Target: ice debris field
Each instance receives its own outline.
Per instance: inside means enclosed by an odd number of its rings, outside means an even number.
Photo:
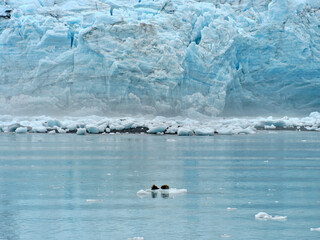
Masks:
[[[268,117],[266,118],[259,117],[250,119],[246,118],[231,118],[227,119],[219,118],[210,118],[201,120],[197,120],[186,118],[167,118],[163,117],[147,118],[134,118],[130,117],[120,118],[109,118],[96,116],[86,117],[66,117],[59,119],[45,116],[33,117],[15,117],[8,115],[0,116],[0,132],[11,133],[75,133],[79,135],[92,134],[138,133],[159,134],[176,134],[180,136],[189,136],[193,135],[202,136],[212,136],[215,134],[225,135],[244,134],[252,134],[259,130],[285,130],[308,131],[320,131],[320,112],[312,112],[309,116],[302,118],[291,118],[287,117],[279,118]]]
[[[219,1],[197,0],[76,0],[1,0],[0,8],[0,114],[41,115],[55,112],[65,115],[81,114],[92,115],[109,114],[113,112],[192,117],[203,116],[249,115],[253,116],[277,114],[306,116],[320,107],[320,30],[320,0],[224,0]]]

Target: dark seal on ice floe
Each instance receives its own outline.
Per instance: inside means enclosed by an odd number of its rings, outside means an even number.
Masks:
[[[169,189],[169,186],[167,185],[163,185],[162,184],[161,189]]]
[[[151,190],[158,190],[159,189],[156,185],[152,185]]]

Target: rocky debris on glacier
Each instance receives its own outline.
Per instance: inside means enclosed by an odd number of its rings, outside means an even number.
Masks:
[[[224,135],[253,134],[260,130],[266,130],[270,131],[275,130],[315,131],[320,131],[320,112],[312,112],[309,116],[302,118],[291,118],[287,117],[279,118],[268,117],[250,118],[209,118],[200,120],[178,117],[180,118],[170,118],[162,117],[148,118],[144,117],[136,118],[131,117],[121,118],[109,118],[96,116],[84,117],[64,117],[60,119],[45,116],[35,117],[15,117],[8,115],[0,116],[0,132],[9,133],[75,133],[79,135],[92,134],[138,133],[157,134],[168,134],[182,136],[212,136],[215,134]]]
[[[279,114],[299,113],[304,115],[319,108],[320,42],[320,1],[316,0],[233,0],[215,1],[193,0],[160,0],[156,1],[134,0],[0,0],[0,113],[5,114],[34,115],[56,113],[63,115],[81,115],[125,113],[136,113],[171,116],[181,115],[188,117],[240,115]]]

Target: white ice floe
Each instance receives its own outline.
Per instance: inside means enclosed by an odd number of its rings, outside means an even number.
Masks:
[[[128,238],[128,240],[144,240],[144,237],[134,237],[132,238]]]
[[[166,139],[167,142],[176,142],[176,140],[174,139]]]
[[[49,127],[53,128],[54,127],[61,127],[62,125],[60,121],[55,119],[51,119],[46,122],[45,123],[46,126]]]
[[[103,130],[100,130],[98,126],[93,124],[88,124],[86,127],[86,128],[88,132],[88,133],[93,134],[97,134],[101,132],[103,132]]]
[[[222,118],[209,118],[201,120],[195,120],[180,117],[172,118],[158,117],[152,118],[144,117],[146,118],[138,117],[112,118],[96,116],[78,117],[64,117],[60,119],[52,118],[47,116],[31,117],[26,117],[0,116],[0,132],[12,132],[21,131],[27,129],[28,132],[35,133],[47,133],[54,130],[58,133],[72,133],[83,134],[87,133],[94,134],[105,133],[109,134],[125,130],[129,130],[134,133],[136,128],[140,128],[138,132],[142,129],[150,134],[176,134],[180,136],[188,136],[192,135],[203,136],[212,136],[216,133],[220,135],[254,134],[259,130],[269,129],[275,127],[275,130],[282,129],[286,129],[316,131],[320,128],[320,114],[312,113],[308,117],[300,118],[290,118],[286,117],[277,119],[271,117],[265,118],[249,118],[245,119],[235,118],[226,119]]]
[[[104,200],[100,199],[86,199],[86,202],[89,203],[94,203],[101,202]]]
[[[223,234],[219,237],[224,238],[230,238],[230,235],[226,234]]]
[[[142,189],[137,192],[137,195],[140,197],[148,196],[152,194],[153,193],[167,194],[172,195],[187,193],[187,189],[183,189],[171,188],[169,189],[162,189],[154,190],[148,189],[144,190]]]
[[[315,231],[320,232],[320,227],[316,228],[310,228],[310,231]]]
[[[227,211],[236,211],[237,209],[238,208],[233,208],[229,207],[228,206]]]
[[[182,127],[178,129],[177,135],[180,136],[189,136],[193,135],[193,130],[189,128],[186,128]]]
[[[269,130],[276,129],[276,125],[275,127],[272,123],[271,126],[267,125],[264,126],[265,129],[271,129]]]
[[[214,129],[210,128],[196,128],[194,131],[195,135],[200,136],[213,136],[214,134]]]
[[[167,126],[165,125],[154,125],[156,126],[151,126],[147,132],[147,133],[154,134],[160,133],[164,132],[167,128]]]
[[[84,135],[88,132],[86,132],[86,128],[81,128],[77,129],[77,130],[76,134],[79,135]]]
[[[16,129],[15,132],[16,133],[27,133],[28,132],[28,128],[26,127],[20,127]]]
[[[281,221],[285,221],[287,220],[287,216],[274,216],[270,215],[265,212],[260,212],[256,214],[255,217],[256,220],[261,220],[266,221],[270,220]]]

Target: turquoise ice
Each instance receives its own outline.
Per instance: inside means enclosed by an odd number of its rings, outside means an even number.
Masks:
[[[320,75],[320,38],[319,34],[320,18],[320,2],[316,0],[245,0],[203,1],[161,0],[157,1],[137,0],[81,0],[77,1],[65,0],[8,0],[0,2],[0,112],[7,114],[31,114],[49,114],[53,112],[64,114],[75,113],[79,114],[148,113],[156,115],[183,115],[193,117],[204,115],[210,116],[269,114],[306,114],[319,109]]]

